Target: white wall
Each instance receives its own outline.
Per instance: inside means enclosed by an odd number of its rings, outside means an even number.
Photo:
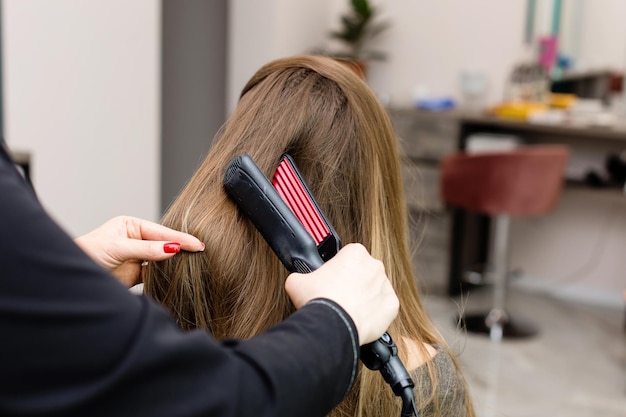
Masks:
[[[381,12],[380,18],[389,20],[393,26],[372,44],[389,52],[388,61],[371,63],[368,80],[373,89],[395,106],[412,105],[417,87],[435,96],[451,96],[463,101],[458,80],[462,71],[483,71],[490,81],[484,103],[491,104],[503,99],[508,75],[514,64],[532,55],[535,46],[527,47],[524,42],[527,2],[523,0],[504,1],[500,0],[371,0]],[[338,26],[340,17],[347,7],[348,1],[267,0],[263,2],[251,0],[232,0],[230,78],[227,108],[232,109],[239,91],[245,82],[260,65],[279,56],[306,52],[316,47],[337,45],[328,38],[328,32]],[[576,42],[575,52],[580,69],[584,69],[610,66],[620,70],[626,67],[626,3],[622,0],[604,0],[600,2],[586,2],[582,0],[565,0],[561,25],[565,38],[563,42],[571,49]],[[534,36],[546,35],[551,31],[553,0],[537,0]],[[572,22],[574,6],[583,1],[580,23]],[[581,36],[573,33],[571,28],[579,24],[585,33]]]
[[[32,152],[33,180],[40,199],[54,217],[74,236],[89,231],[114,215],[127,214],[154,220],[158,219],[159,149],[159,42],[160,2],[156,0],[49,0],[4,0],[2,13],[4,76],[5,137],[10,148],[26,150]]]
[[[626,0],[603,0],[594,2],[583,1],[582,10],[582,15],[580,31],[584,33],[580,38],[580,44],[577,56],[577,64],[581,70],[589,69],[608,68],[626,69]]]
[[[488,76],[489,83],[486,102],[499,101],[503,96],[504,83],[513,64],[524,56],[523,37],[525,2],[519,1],[473,0],[460,2],[455,0],[380,0],[380,5],[394,25],[385,36],[385,46],[389,46],[390,60],[380,65],[381,71],[373,71],[370,83],[374,89],[388,96],[392,105],[404,106],[414,104],[414,91],[418,86],[433,96],[452,96],[460,99],[459,76],[463,70],[482,71]]]
[[[328,29],[326,24],[331,18],[330,0],[307,1],[303,0],[230,0],[228,43],[228,65],[229,71],[226,108],[228,113],[233,110],[243,87],[253,74],[264,64],[276,58],[307,52],[324,44]]]
[[[475,0],[461,2],[454,0],[374,0],[373,4],[382,12],[379,18],[389,20],[393,26],[371,45],[388,51],[389,59],[383,63],[375,62],[371,65],[368,80],[373,89],[391,100],[393,105],[410,105],[413,101],[414,89],[419,86],[425,87],[434,95],[459,95],[458,81],[460,72],[465,69],[485,71],[490,79],[489,97],[492,101],[502,98],[504,81],[513,63],[524,55],[523,36],[525,3],[521,1]],[[340,16],[345,10],[348,2],[321,0],[314,2],[302,0],[279,0],[259,2],[254,0],[232,0],[231,5],[230,40],[230,76],[227,107],[232,110],[239,92],[247,80],[263,63],[281,56],[307,52],[316,48],[337,46],[328,37],[330,30],[338,27]]]
[[[555,295],[569,298],[580,299],[599,304],[621,307],[624,303],[622,294],[626,287],[626,197],[617,190],[608,191],[591,189],[570,188],[565,190],[555,210],[548,215],[535,218],[519,218],[512,221],[511,240],[511,263],[513,268],[519,268],[523,273],[523,278],[515,283],[530,288],[549,292]]]
[[[227,114],[234,109],[242,88],[258,67],[275,57],[275,44],[273,27],[275,23],[275,6],[278,0],[272,0],[260,2],[253,0],[234,0],[230,1],[228,32],[227,40],[229,44],[227,50],[228,61],[227,70],[228,74],[227,81]]]

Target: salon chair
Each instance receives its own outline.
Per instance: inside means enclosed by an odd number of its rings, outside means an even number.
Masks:
[[[509,228],[512,217],[538,216],[549,212],[555,205],[562,189],[569,152],[567,147],[559,145],[528,145],[505,151],[489,151],[469,154],[462,152],[447,155],[441,162],[440,192],[444,202],[449,206],[488,216],[491,229],[491,239],[487,261],[492,271],[493,287],[493,301],[489,311],[473,314],[463,314],[456,319],[470,332],[487,334],[493,339],[529,337],[537,333],[537,327],[534,323],[522,320],[511,315],[506,306],[509,270]]]

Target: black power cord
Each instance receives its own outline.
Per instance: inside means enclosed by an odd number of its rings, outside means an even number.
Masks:
[[[416,406],[415,401],[413,390],[412,388],[405,388],[400,396],[402,400],[402,404],[401,417],[419,417]]]
[[[366,367],[371,370],[379,370],[384,379],[390,386],[395,395],[402,399],[402,406],[401,417],[418,417],[413,391],[414,383],[398,355],[397,347],[389,334],[386,332],[379,339],[374,342],[361,346],[361,360]]]

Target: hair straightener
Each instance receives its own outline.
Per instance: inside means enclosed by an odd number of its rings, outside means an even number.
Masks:
[[[251,158],[245,154],[237,157],[229,164],[224,175],[224,185],[227,192],[240,209],[252,222],[289,272],[308,273],[318,268],[337,253],[341,244],[336,232],[323,214],[299,172],[292,158],[288,155],[283,155],[270,183]],[[403,403],[401,417],[417,416],[413,392],[414,383],[397,354],[397,348],[390,335],[386,332],[378,340],[360,347],[361,360],[370,370],[379,370],[384,379],[391,387],[395,395],[401,397]]]

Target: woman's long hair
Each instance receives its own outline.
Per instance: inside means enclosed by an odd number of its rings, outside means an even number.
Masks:
[[[422,306],[409,252],[407,214],[401,176],[398,143],[386,112],[370,89],[346,64],[327,57],[303,55],[277,60],[262,67],[245,86],[236,109],[217,135],[209,154],[163,218],[163,225],[195,235],[207,245],[204,253],[182,253],[169,260],[148,266],[144,272],[145,292],[170,309],[183,329],[206,328],[217,338],[247,338],[260,334],[295,311],[283,287],[288,273],[252,224],[238,210],[223,189],[223,175],[228,164],[239,154],[249,154],[266,176],[270,179],[284,152],[291,155],[320,206],[344,243],[361,242],[374,257],[381,260],[400,300],[400,312],[388,331],[399,345],[401,359],[407,360],[402,344],[403,338],[446,348]],[[394,416],[400,414],[400,404],[377,372],[362,372],[351,394],[333,411],[332,416]],[[430,355],[422,349],[423,358]],[[431,368],[431,378],[437,377]]]

